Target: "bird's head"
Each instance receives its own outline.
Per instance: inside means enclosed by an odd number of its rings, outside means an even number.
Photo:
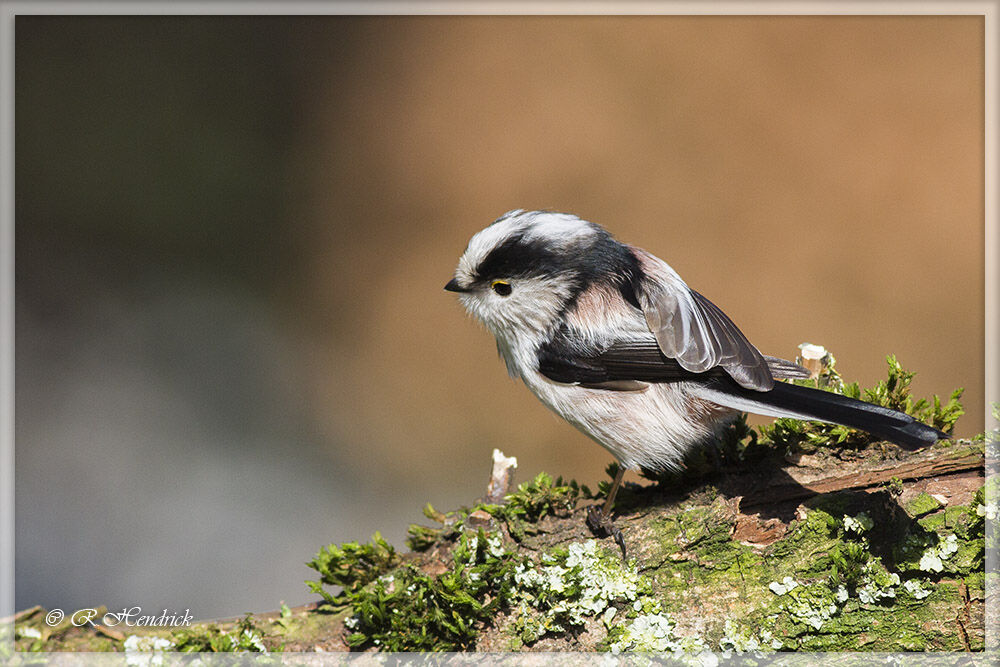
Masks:
[[[580,292],[594,278],[593,253],[596,243],[609,235],[600,227],[569,214],[541,211],[514,210],[503,215],[492,224],[473,236],[460,259],[453,278],[444,289],[458,293],[463,306],[490,330],[501,345],[516,338],[540,338],[557,326],[561,316]]]

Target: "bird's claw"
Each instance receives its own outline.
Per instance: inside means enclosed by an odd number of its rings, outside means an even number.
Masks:
[[[620,548],[622,555],[623,561],[627,561],[627,551],[623,535],[621,531],[614,523],[610,516],[604,512],[600,506],[594,505],[588,508],[586,521],[588,526],[594,534],[600,537],[606,537],[611,536]]]

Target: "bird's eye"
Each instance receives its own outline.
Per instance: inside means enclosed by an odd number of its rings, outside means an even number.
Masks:
[[[491,289],[499,295],[503,296],[507,296],[511,294],[512,290],[511,286],[508,282],[501,280],[494,280],[491,284]]]

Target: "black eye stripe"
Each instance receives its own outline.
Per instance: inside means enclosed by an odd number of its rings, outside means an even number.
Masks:
[[[476,272],[480,280],[490,280],[500,278],[559,275],[564,262],[558,254],[540,242],[526,242],[521,235],[514,235],[492,250],[482,261],[477,268]]]
[[[568,292],[562,307],[563,312],[572,309],[578,296],[585,287],[596,282],[606,282],[618,290],[625,301],[636,308],[640,307],[636,294],[644,277],[638,259],[629,247],[618,242],[608,232],[598,228],[592,236],[582,237],[573,243],[558,245],[552,240],[537,235],[526,240],[523,232],[513,234],[487,254],[476,268],[473,278],[475,283],[488,285],[498,294],[506,297],[492,285],[493,281],[524,278],[559,279]]]

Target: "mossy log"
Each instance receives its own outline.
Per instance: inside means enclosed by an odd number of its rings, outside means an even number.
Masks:
[[[905,452],[883,443],[861,450],[822,450],[646,484],[626,484],[619,496],[615,517],[629,547],[627,563],[611,539],[596,539],[583,519],[595,495],[583,487],[542,476],[520,486],[503,504],[480,504],[447,514],[426,509],[434,525],[411,528],[410,551],[401,554],[377,537],[371,544],[330,545],[310,563],[321,575],[310,587],[324,600],[296,608],[180,629],[115,629],[99,625],[47,627],[42,608],[21,612],[15,621],[17,651],[122,650],[128,645],[153,646],[127,635],[162,637],[168,650],[344,651],[348,650],[613,651],[983,651],[985,644],[984,524],[989,513],[984,500],[984,443],[952,440],[923,451]]]

